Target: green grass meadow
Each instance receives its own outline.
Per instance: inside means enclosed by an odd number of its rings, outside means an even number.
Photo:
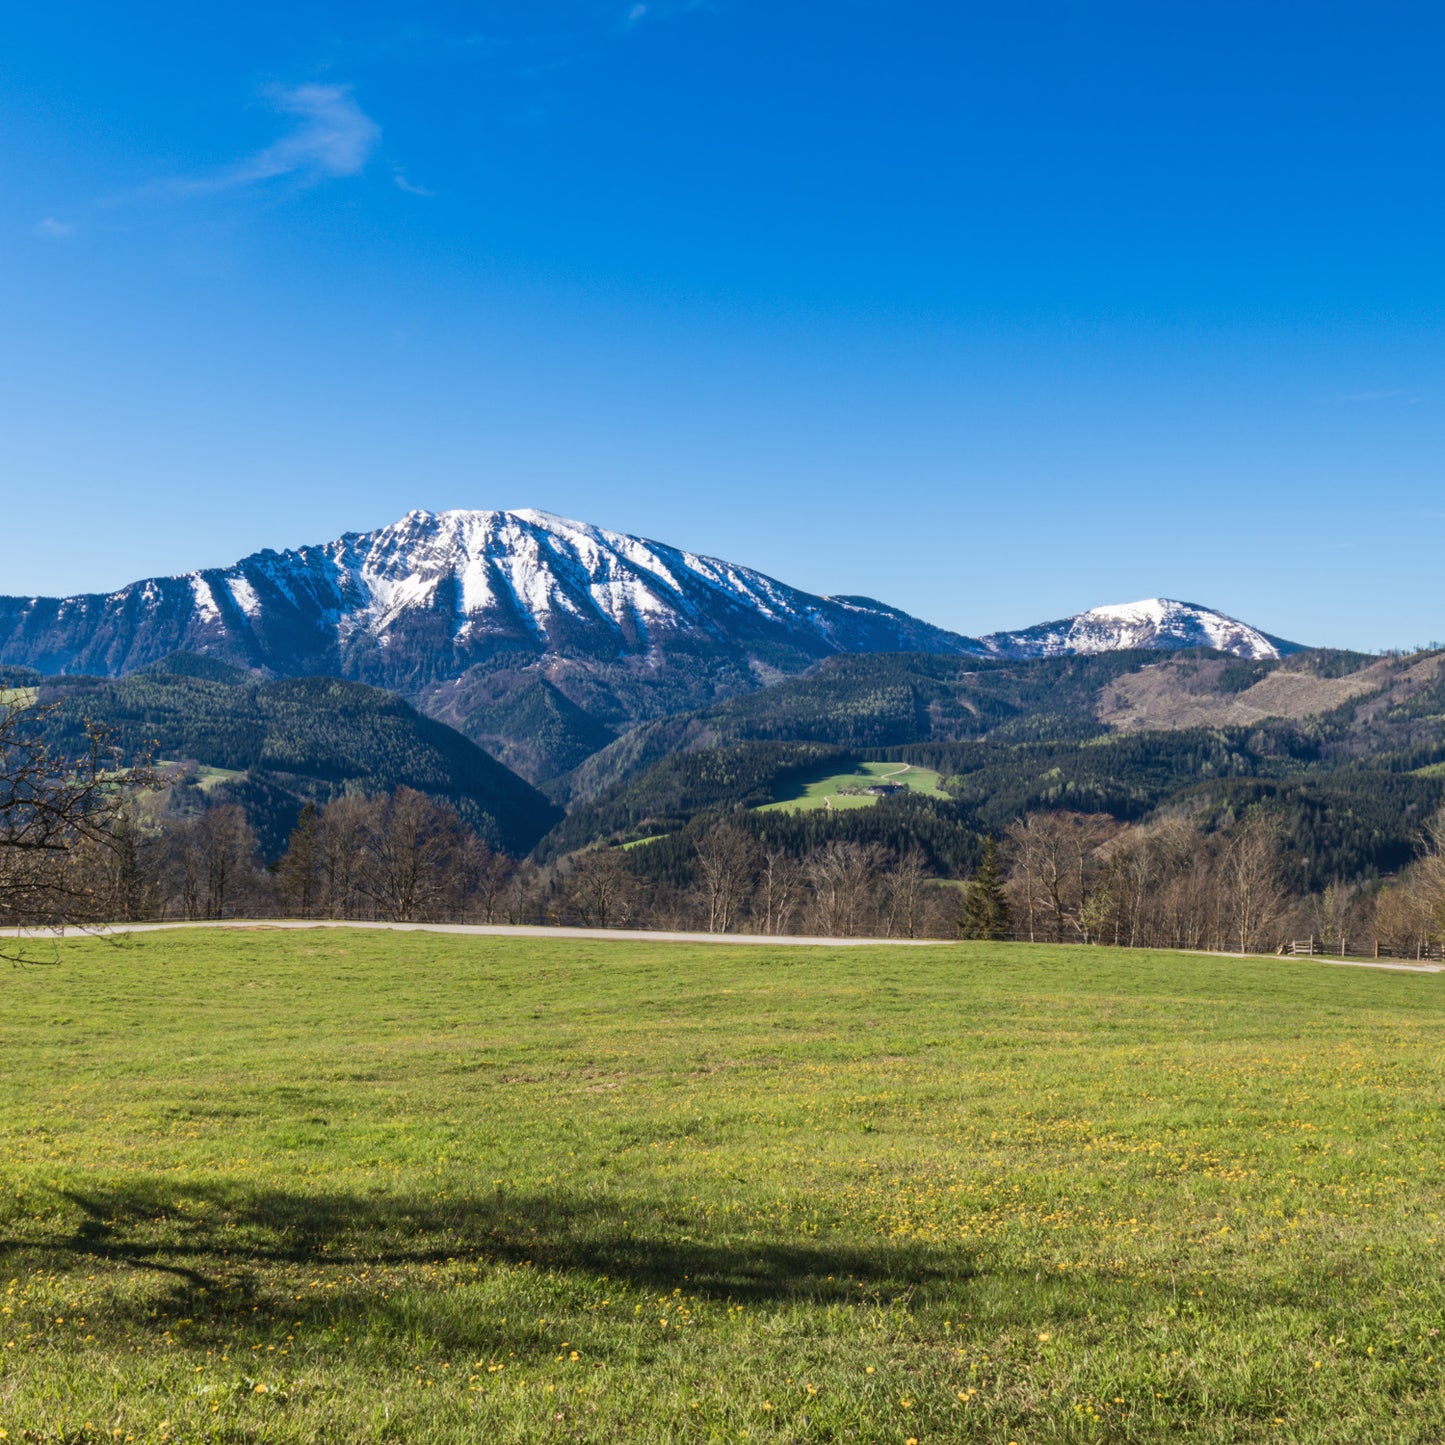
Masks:
[[[197,930],[61,944],[58,963],[0,976],[0,1427],[7,1441],[793,1442],[1392,1441],[1445,1440],[1445,1225],[1442,1221],[1444,978],[1270,961],[1005,945],[829,949],[470,938],[366,931]]]
[[[901,785],[930,797],[946,798],[938,772],[910,765],[885,762],[863,762],[850,771],[810,779],[792,784],[772,802],[764,805],[757,811],[776,809],[799,810],[853,808],[873,806],[879,800],[875,796],[840,791],[865,787],[873,783],[887,782]]]

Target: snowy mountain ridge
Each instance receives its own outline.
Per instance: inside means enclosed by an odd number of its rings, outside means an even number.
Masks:
[[[1277,658],[1296,647],[1200,605],[1161,599],[1101,608],[1025,630],[971,638],[936,627],[869,598],[811,595],[745,566],[535,510],[413,512],[385,527],[294,550],[257,552],[231,566],[136,582],[115,592],[62,599],[0,597],[0,664],[114,676],[145,667],[181,650],[210,655],[276,676],[331,674],[352,677],[415,694],[481,667],[544,665],[548,658],[646,673],[672,663],[722,676],[725,691],[745,690],[769,675],[793,673],[832,653],[907,651],[1017,659],[1135,648],[1213,647],[1248,658]]]
[[[646,643],[649,624],[670,623],[673,627],[705,622],[709,603],[740,606],[771,619],[802,615],[816,618],[826,634],[829,623],[814,599],[750,569],[529,508],[511,512],[481,511],[414,512],[377,532],[347,537],[324,548],[367,601],[353,621],[382,633],[405,610],[436,605],[440,591],[450,583],[455,589],[454,609],[463,634],[485,624],[478,621],[502,609],[514,609],[541,641],[547,639],[549,622],[558,613],[601,622]]]
[[[180,649],[209,655],[281,676],[332,672],[405,689],[452,677],[505,653],[642,663],[678,648],[724,652],[745,671],[755,664],[791,672],[835,651],[971,652],[977,644],[869,599],[817,597],[735,564],[539,511],[413,511],[393,524],[317,546],[255,553],[231,566],[136,582],[113,593],[62,598],[0,598],[0,661],[54,673],[83,671],[115,675],[149,665]]]

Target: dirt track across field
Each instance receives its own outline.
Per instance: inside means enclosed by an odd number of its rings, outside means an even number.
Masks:
[[[243,931],[338,929],[352,928],[478,936],[654,943],[681,943],[759,945],[778,947],[950,947],[952,940],[859,937],[837,938],[807,936],[727,934],[519,925],[480,925],[441,923],[400,923],[379,921],[227,919],[105,925],[64,929],[0,929],[0,937],[40,940],[114,936],[190,928],[221,929]],[[1334,966],[1417,973],[1445,973],[1445,965],[1438,964],[1332,958],[1327,956],[1299,957],[1221,953],[1191,950],[1204,956],[1295,963],[1309,962]]]
[[[0,936],[50,940],[67,937],[104,937],[185,928],[202,928],[238,930],[307,930],[337,928],[357,928],[479,936],[645,942],[844,947],[871,946],[948,946],[949,940],[932,939],[842,938],[701,933],[515,925],[484,925],[338,920],[271,920],[230,919],[222,920],[107,925],[63,930],[45,929],[2,930]]]

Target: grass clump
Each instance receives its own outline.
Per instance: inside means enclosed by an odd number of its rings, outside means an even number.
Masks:
[[[1324,966],[1012,945],[803,950],[403,935],[199,931],[63,945],[61,964],[5,978],[0,1073],[0,1424],[10,1441],[994,1441],[1434,1441],[1442,1439],[1441,980]]]

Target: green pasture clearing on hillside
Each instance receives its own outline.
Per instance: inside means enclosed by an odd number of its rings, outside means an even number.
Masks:
[[[1008,945],[838,949],[455,937],[377,932],[197,930],[59,945],[59,966],[8,971],[0,1011],[0,1425],[10,1441],[789,1442],[1437,1441],[1445,1437],[1445,1222],[1441,1218],[1445,979],[1318,964]]]
[[[223,784],[233,782],[246,776],[244,771],[204,765],[197,765],[194,771],[196,785],[204,792],[208,793]]]
[[[208,793],[220,785],[236,781],[245,777],[244,770],[230,769],[201,764],[192,764],[190,770],[191,779],[200,790]],[[157,760],[156,766],[161,769],[179,767],[179,760]]]
[[[0,706],[6,707],[23,708],[33,707],[37,702],[39,694],[39,689],[34,687],[0,687]]]
[[[851,771],[791,783],[780,796],[757,810],[789,809],[850,808],[872,806],[879,797],[865,794],[845,793],[842,789],[855,789],[885,782],[906,785],[910,790],[941,798],[947,796],[940,785],[940,775],[934,771],[901,763],[863,762]]]

